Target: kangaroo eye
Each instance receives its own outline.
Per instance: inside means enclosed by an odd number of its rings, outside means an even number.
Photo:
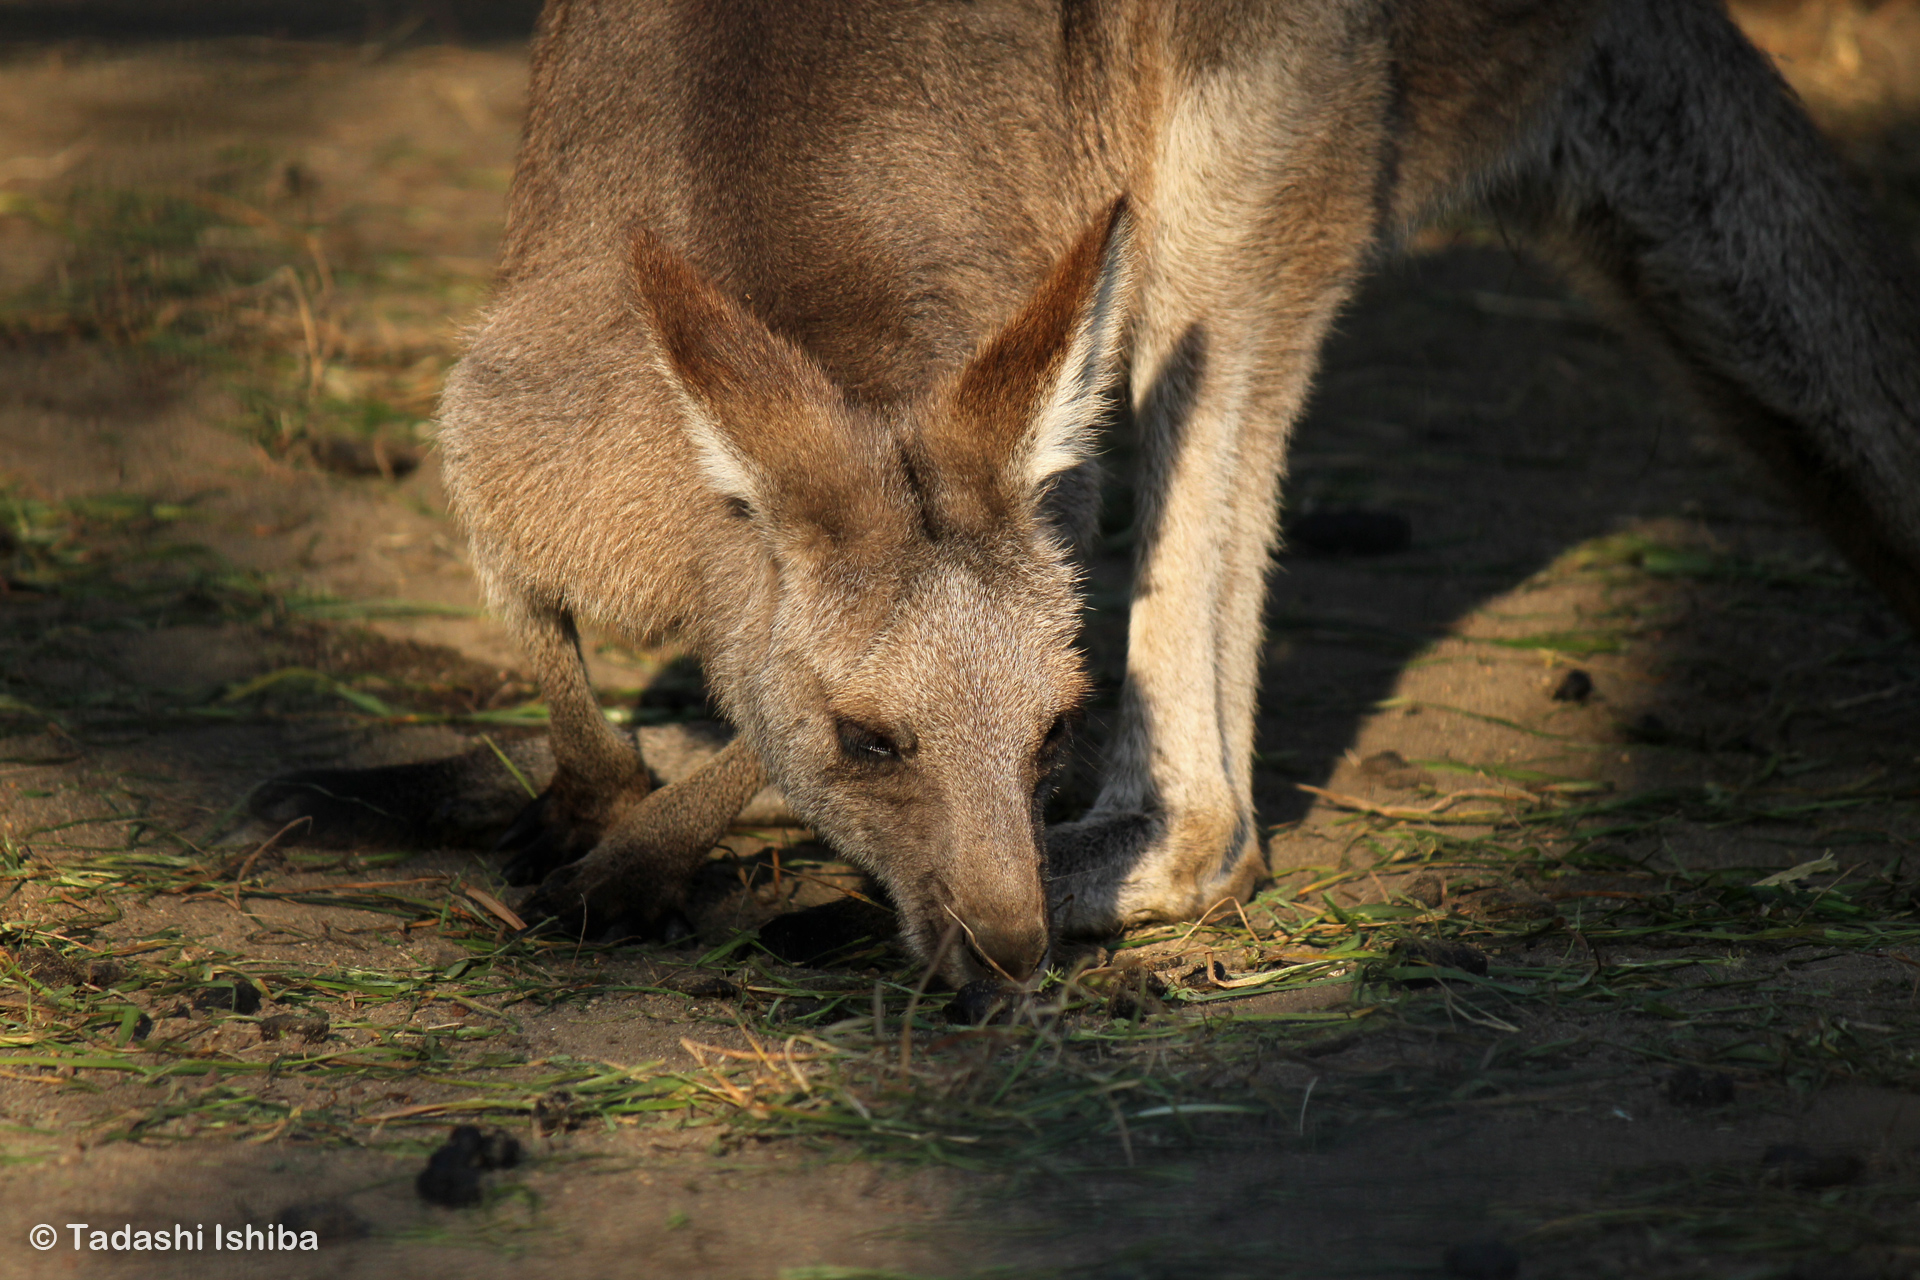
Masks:
[[[890,762],[902,759],[902,753],[898,745],[885,734],[848,720],[840,720],[835,724],[840,749],[847,758],[864,763]]]

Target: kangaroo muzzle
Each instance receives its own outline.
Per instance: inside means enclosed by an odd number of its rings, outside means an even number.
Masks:
[[[965,955],[981,972],[978,976],[998,976],[1017,984],[1024,984],[1039,971],[1047,956],[1050,941],[1044,912],[1003,911],[959,914],[966,926],[963,933]]]

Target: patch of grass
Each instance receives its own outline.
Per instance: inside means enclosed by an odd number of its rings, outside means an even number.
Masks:
[[[11,341],[82,338],[123,344],[147,341],[166,331],[177,344],[190,345],[222,334],[224,312],[277,271],[287,257],[271,240],[251,233],[231,216],[240,204],[209,189],[169,191],[125,188],[79,187],[45,198],[10,192],[0,204],[0,212],[23,217],[66,240],[71,249],[53,275],[0,302],[0,336]]]
[[[5,849],[10,1002],[0,1006],[0,1072],[84,1092],[121,1079],[146,1085],[152,1100],[94,1122],[96,1138],[158,1142],[213,1135],[387,1146],[455,1121],[711,1127],[719,1149],[772,1138],[1020,1177],[1149,1162],[1176,1150],[1248,1141],[1309,1149],[1348,1128],[1407,1118],[1507,1108],[1592,1106],[1599,1087],[1688,1064],[1728,1072],[1750,1089],[1802,1096],[1833,1080],[1920,1089],[1920,1036],[1898,995],[1839,1007],[1791,974],[1811,959],[1920,954],[1915,888],[1895,867],[1814,859],[1785,877],[1739,867],[1690,872],[1621,851],[1624,835],[1687,825],[1761,828],[1906,801],[1898,790],[1811,791],[1774,772],[1746,791],[1686,786],[1616,797],[1540,789],[1532,805],[1470,830],[1364,812],[1345,821],[1345,855],[1194,924],[1147,929],[1057,975],[1006,1024],[949,1026],[916,966],[874,947],[830,970],[794,971],[742,934],[690,961],[737,986],[734,1004],[676,1015],[693,1068],[526,1055],[503,1047],[532,1011],[634,994],[690,999],[621,975],[633,953],[538,934],[511,938],[457,876],[408,874],[398,858],[307,854],[268,867],[244,849],[208,850],[127,808],[20,834]],[[1680,1190],[1625,1187],[1599,1209],[1533,1213],[1518,1226],[1543,1244],[1652,1227],[1710,1250],[1810,1252],[1830,1248],[1880,1203],[1880,1183],[1824,1201],[1740,1199],[1732,1171],[1686,1170]],[[268,901],[382,916],[391,937],[426,931],[457,944],[464,958],[429,968],[372,957],[358,967],[306,966],[218,950],[174,932],[126,937],[124,903],[157,897],[216,903],[251,919],[255,937],[287,938],[290,927],[249,914]],[[1459,1054],[1416,1071],[1362,1069],[1342,1056],[1408,1042],[1459,1046]],[[215,984],[253,983],[268,999],[258,1013],[162,1017]],[[329,1018],[325,1040],[258,1043],[219,1030],[251,1027],[270,1012]],[[1441,904],[1359,892],[1417,871],[1447,886]],[[1411,944],[1468,945],[1489,958],[1485,974],[1421,961]],[[1542,788],[1582,781],[1503,765],[1425,762]],[[34,978],[33,955],[58,954],[78,981]],[[104,959],[122,973],[90,982],[85,965]],[[1565,1031],[1603,1015],[1604,1035]],[[358,1083],[363,1102],[337,1100]]]
[[[288,587],[266,575],[243,570],[191,538],[203,514],[195,502],[161,502],[135,495],[109,493],[53,503],[0,487],[0,578],[16,607],[0,616],[0,713],[79,725],[158,723],[177,718],[253,718],[269,702],[286,711],[293,701],[310,713],[323,703],[359,716],[391,722],[426,722],[445,714],[397,704],[397,697],[424,694],[430,703],[446,704],[446,689],[400,686],[377,676],[342,677],[291,665],[242,683],[209,702],[113,680],[83,684],[40,684],[28,673],[35,658],[73,652],[75,640],[92,634],[243,623],[295,638],[311,649],[302,628],[383,618],[472,615],[473,610],[403,599],[350,600]],[[499,724],[544,723],[545,707],[533,704],[495,709],[468,709],[468,717]]]
[[[24,217],[66,243],[48,274],[0,300],[0,343],[84,342],[216,377],[231,387],[242,409],[234,425],[270,453],[295,460],[325,453],[325,442],[340,437],[418,445],[453,355],[444,336],[402,335],[384,318],[397,299],[418,297],[423,314],[443,309],[445,287],[360,251],[351,226],[312,221],[312,208],[259,180],[279,166],[267,155],[239,164],[219,164],[199,180],[155,188],[81,186],[40,195],[0,194],[0,214]]]
[[[1547,573],[1570,572],[1608,575],[1629,571],[1653,578],[1744,583],[1780,588],[1803,587],[1848,588],[1856,586],[1854,578],[1833,568],[1826,557],[1803,563],[1747,559],[1706,547],[1678,544],[1643,532],[1630,531],[1590,540],[1561,556]]]

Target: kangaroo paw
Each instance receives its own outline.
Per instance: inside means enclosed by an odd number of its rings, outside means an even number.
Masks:
[[[693,928],[681,909],[690,875],[669,882],[661,877],[633,874],[621,858],[600,856],[610,851],[604,845],[588,856],[551,870],[517,910],[532,930],[547,922],[558,934],[594,939],[629,938],[650,942],[672,942],[692,934]]]
[[[1102,936],[1149,922],[1191,920],[1226,900],[1244,901],[1267,871],[1261,845],[1249,822],[1236,821],[1231,815],[1195,817],[1182,821],[1160,814],[1107,813],[1051,828],[1046,833],[1050,902],[1056,929],[1066,935]]]
[[[558,934],[594,940],[630,940],[671,943],[694,934],[693,926],[677,904],[644,901],[644,895],[635,897],[618,877],[600,876],[584,859],[553,869],[517,910],[532,931],[546,926]]]
[[[620,902],[582,872],[579,863],[572,863],[552,869],[534,890],[516,909],[532,931],[550,923],[559,933],[584,937],[606,927],[619,912]]]
[[[523,918],[559,920],[569,931],[595,932],[619,923],[644,936],[655,936],[682,904],[696,871],[749,797],[764,784],[764,772],[756,755],[743,743],[735,741],[690,777],[648,793],[636,803],[630,791],[620,799],[602,838],[585,856],[550,869],[520,909]],[[555,788],[543,822],[562,816],[571,829],[583,830],[599,813],[581,807],[587,818],[576,822],[574,803],[566,790]]]
[[[501,870],[508,885],[538,884],[560,868],[586,856],[641,805],[654,789],[647,772],[637,772],[625,785],[609,793],[595,791],[564,773],[557,774],[545,791],[523,807],[496,844],[495,851],[513,853]]]

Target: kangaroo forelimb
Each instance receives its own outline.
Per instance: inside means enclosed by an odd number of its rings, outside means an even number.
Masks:
[[[585,857],[552,871],[520,910],[529,921],[554,918],[571,932],[622,927],[645,936],[653,932],[682,905],[695,872],[751,797],[767,783],[767,773],[756,751],[742,739],[735,739],[694,775],[657,790],[626,812]]]

